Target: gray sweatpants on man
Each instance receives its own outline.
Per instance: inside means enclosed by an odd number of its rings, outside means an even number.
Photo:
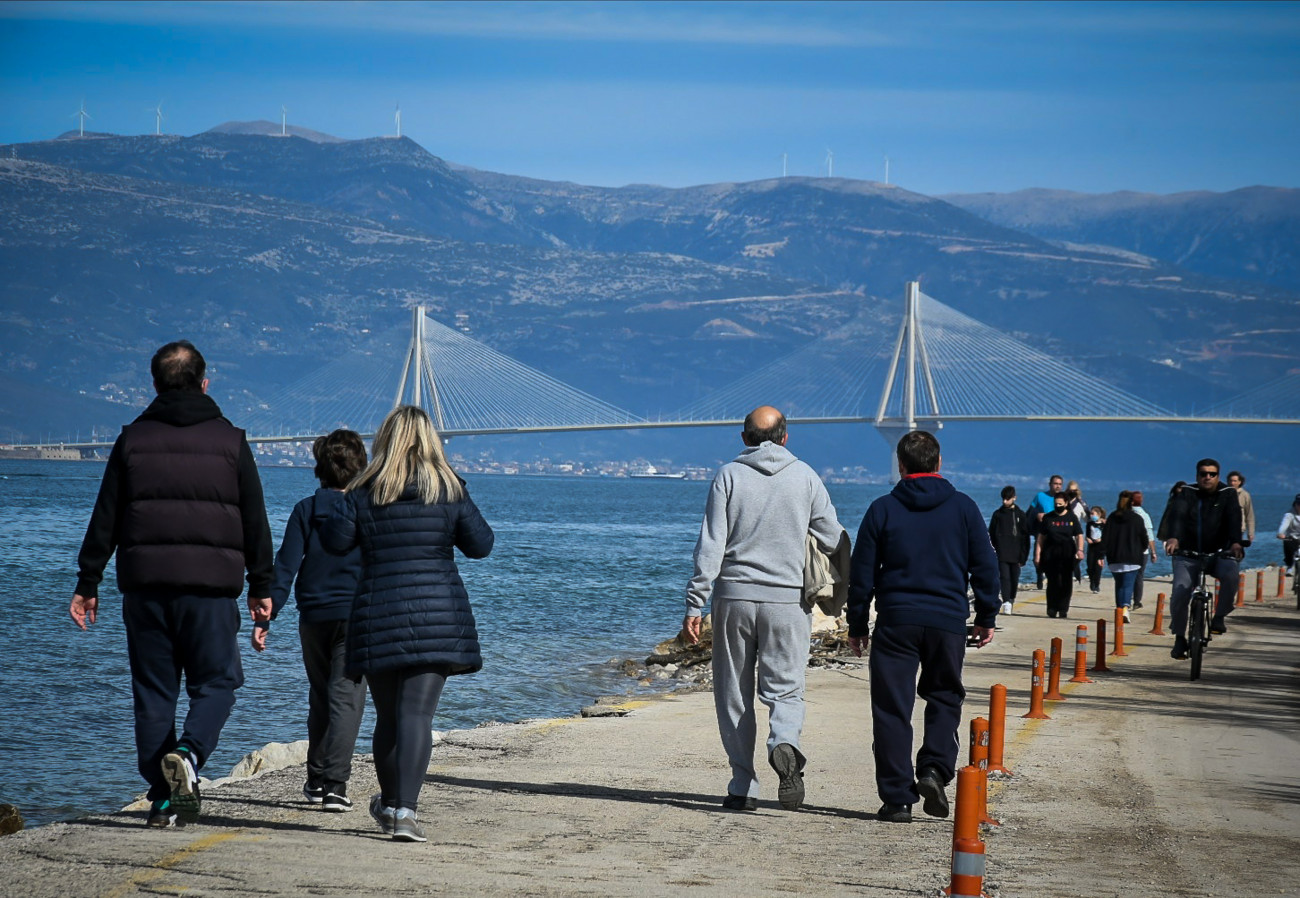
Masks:
[[[716,597],[713,604],[713,645],[712,664],[716,710],[721,740],[732,770],[728,794],[757,797],[760,789],[754,763],[757,727],[754,705],[755,690],[769,712],[768,756],[777,744],[786,743],[795,749],[801,767],[804,761],[800,746],[800,735],[805,715],[804,692],[811,631],[811,615],[798,603],[756,602]]]

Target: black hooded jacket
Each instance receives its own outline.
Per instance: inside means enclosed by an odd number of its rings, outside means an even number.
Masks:
[[[117,551],[118,586],[123,592],[156,591],[236,598],[242,592],[245,569],[252,598],[270,596],[273,555],[260,478],[244,433],[230,425],[212,399],[198,391],[170,391],[160,394],[134,422],[124,427],[112,450],[78,560],[77,595],[96,596],[109,558]]]

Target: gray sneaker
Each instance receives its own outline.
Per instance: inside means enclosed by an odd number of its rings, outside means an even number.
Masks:
[[[198,821],[201,808],[201,800],[197,774],[190,751],[184,747],[179,747],[163,756],[161,763],[163,776],[171,791],[170,806],[180,824],[193,823]]]
[[[427,838],[423,829],[417,818],[415,811],[405,808],[396,809],[394,826],[392,837],[394,841],[413,842],[427,842]]]
[[[382,794],[376,794],[371,797],[369,805],[369,811],[372,817],[379,825],[384,834],[392,835],[394,831],[396,809],[383,805]]]

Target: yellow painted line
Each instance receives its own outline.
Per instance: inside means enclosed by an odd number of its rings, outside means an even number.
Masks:
[[[1027,720],[1017,731],[1008,745],[1004,745],[1004,764],[1008,755],[1014,755],[1018,749],[1025,748],[1043,726],[1051,720],[1038,718]],[[988,793],[990,799],[1015,778],[1014,766],[1009,765],[1012,772],[1012,777],[989,778]],[[1081,686],[1094,684],[1068,682],[1060,686],[1062,694],[1068,695]],[[1061,705],[1061,700],[1049,700],[1044,702],[1044,707],[1050,715],[1052,709]]]
[[[199,853],[241,836],[245,831],[241,829],[230,832],[222,832],[201,837],[189,845],[163,857],[148,868],[133,875],[119,887],[104,894],[107,898],[117,898],[138,891],[141,886],[155,882],[162,878],[169,869]]]

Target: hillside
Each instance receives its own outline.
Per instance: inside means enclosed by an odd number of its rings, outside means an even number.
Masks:
[[[1164,195],[1129,192],[1091,195],[1058,190],[1034,189],[1005,194],[961,194],[942,198],[989,221],[1050,240],[1113,246],[1160,259],[1189,271],[1224,278],[1256,281],[1300,292],[1300,189],[1252,187],[1224,193],[1202,191]]]

